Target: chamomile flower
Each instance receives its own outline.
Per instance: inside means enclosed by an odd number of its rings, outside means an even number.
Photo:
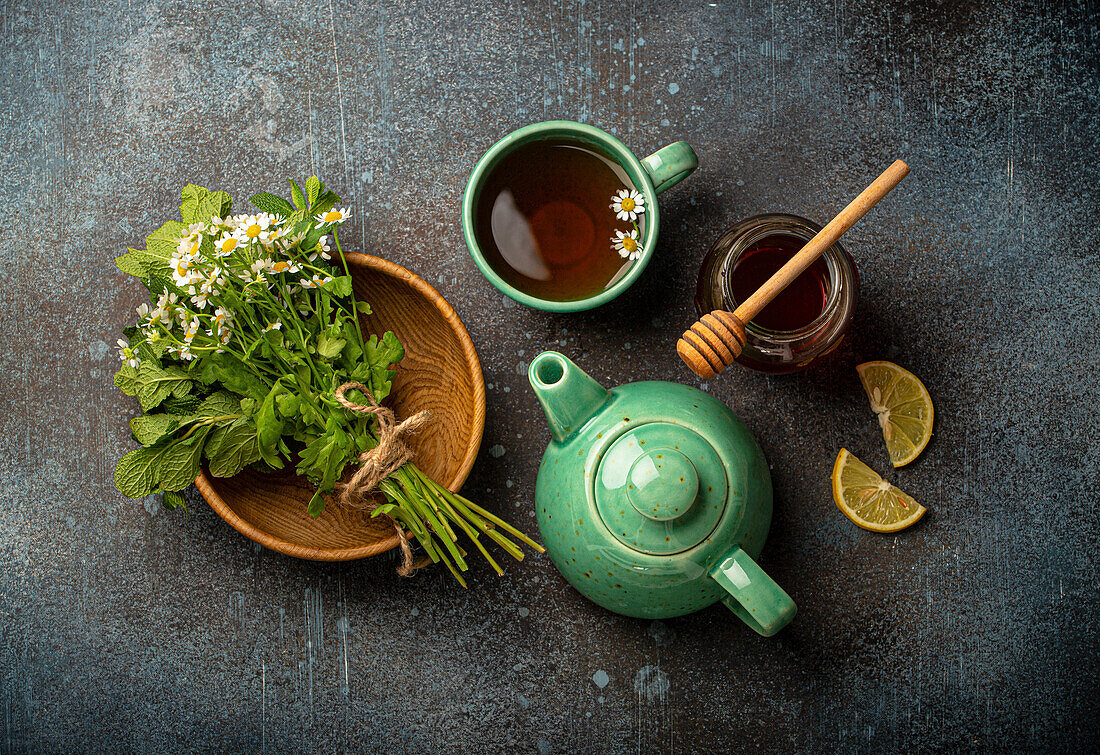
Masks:
[[[194,317],[191,321],[187,323],[184,329],[184,340],[186,344],[190,344],[197,335],[200,329],[200,321],[198,317]]]
[[[320,236],[316,250],[307,257],[310,262],[315,262],[319,256],[322,259],[330,262],[331,258],[330,252],[331,248],[328,242],[328,235]]]
[[[258,240],[262,243],[266,243],[270,235],[269,230],[277,216],[262,212],[257,215],[250,216],[246,215],[237,216],[234,220],[236,226],[247,240]]]
[[[196,278],[199,274],[196,269],[197,264],[196,260],[186,255],[175,255],[169,260],[172,271],[173,282],[181,288],[188,286],[193,283]]]
[[[613,196],[610,208],[615,212],[618,219],[625,221],[635,222],[640,214],[645,213],[645,196],[638,191],[630,189],[622,189]]]
[[[135,311],[139,319],[144,319],[148,317],[151,312],[150,307],[148,303],[143,303],[137,307]]]
[[[214,311],[212,317],[212,323],[219,328],[228,326],[232,320],[231,313],[222,307],[218,306]]]
[[[215,243],[215,256],[221,258],[227,257],[232,254],[240,242],[240,238],[236,235],[226,232]]]
[[[157,305],[157,309],[170,313],[175,307],[179,300],[177,294],[173,293],[165,292],[158,298]]]
[[[274,261],[270,260],[266,269],[272,273],[294,273],[299,272],[300,267],[292,261],[285,260]]]
[[[204,310],[209,303],[210,297],[210,293],[200,290],[192,294],[190,298],[191,303],[200,310]]]
[[[200,255],[201,237],[194,238],[189,236],[180,239],[177,246],[177,251],[175,256],[190,259],[198,259]]]
[[[637,230],[631,230],[625,233],[621,231],[616,230],[615,235],[611,240],[613,249],[618,252],[620,256],[626,259],[633,260],[639,259],[643,251],[638,241]]]
[[[199,281],[197,281],[200,291],[209,294],[216,294],[225,284],[225,279],[223,275],[223,269],[216,265],[204,275],[200,275]]]
[[[333,208],[325,213],[316,215],[314,219],[319,223],[334,225],[341,224],[346,221],[350,214],[350,208],[344,207],[339,209]]]
[[[117,339],[120,360],[131,367],[136,368],[140,366],[141,361],[135,351],[125,339]]]
[[[266,332],[274,330],[281,330],[282,325],[281,321],[273,323],[269,323],[263,327],[262,332]]]
[[[310,280],[302,279],[301,284],[302,288],[307,289],[315,289],[319,288],[333,280],[333,278],[329,276],[322,276],[318,274],[314,274]]]

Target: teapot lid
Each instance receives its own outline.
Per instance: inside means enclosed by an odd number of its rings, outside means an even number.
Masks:
[[[708,441],[687,427],[669,422],[654,422],[634,427],[617,438],[606,451],[596,471],[594,496],[597,510],[605,526],[618,541],[634,550],[653,555],[669,555],[689,549],[704,541],[715,528],[726,507],[728,487],[724,466],[718,454]]]

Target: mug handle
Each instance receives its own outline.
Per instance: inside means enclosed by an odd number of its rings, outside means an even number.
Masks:
[[[685,142],[679,141],[665,146],[641,161],[652,181],[656,193],[660,193],[677,184],[695,170],[698,165],[698,158],[692,147]]]
[[[730,594],[722,598],[724,604],[755,631],[764,636],[772,636],[789,623],[795,615],[797,607],[788,594],[773,581],[756,563],[752,558],[739,547],[735,547],[714,566],[709,575]]]

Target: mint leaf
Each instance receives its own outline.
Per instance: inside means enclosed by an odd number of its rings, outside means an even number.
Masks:
[[[127,364],[123,364],[114,377],[114,383],[117,388],[125,394],[131,396],[136,396],[138,391],[139,385],[137,378],[138,374],[137,369]]]
[[[181,398],[190,391],[192,384],[190,377],[183,369],[173,366],[162,368],[153,361],[147,360],[142,362],[137,372],[137,396],[144,411],[148,412],[158,406],[171,395]]]
[[[246,466],[260,460],[260,455],[255,427],[247,418],[243,418],[219,424],[211,433],[205,448],[205,453],[208,460],[208,470],[214,477],[230,477],[236,475]]]
[[[140,261],[139,257],[132,252],[115,258],[116,265],[118,269],[125,273],[142,279],[147,273],[146,266]]]
[[[195,413],[199,408],[201,401],[199,397],[192,394],[189,394],[182,397],[170,396],[163,401],[160,408],[166,413],[178,415],[189,415]]]
[[[201,427],[188,437],[169,443],[164,449],[157,461],[157,482],[164,491],[178,491],[187,488],[198,475],[204,442],[210,430],[210,427]]]
[[[130,420],[131,433],[136,441],[144,446],[152,446],[177,429],[181,426],[181,418],[170,414],[157,413],[137,416]]]
[[[307,513],[311,516],[315,518],[319,517],[323,513],[325,506],[325,502],[324,497],[319,490],[312,496],[307,508]]]
[[[232,202],[228,194],[223,191],[217,191],[209,194],[201,199],[196,210],[196,222],[209,223],[212,217],[224,218],[229,214]]]
[[[165,491],[162,496],[162,505],[166,508],[172,510],[179,508],[187,509],[186,502],[182,494],[176,491]]]
[[[200,202],[206,198],[209,193],[207,189],[193,184],[189,184],[181,190],[181,203],[180,212],[184,223],[189,224],[199,222],[208,222],[209,216],[202,218],[199,215],[199,208]]]
[[[222,390],[214,393],[204,399],[196,412],[197,416],[204,417],[217,417],[240,414],[240,401],[229,392]]]
[[[136,499],[151,494],[156,488],[156,464],[160,454],[161,448],[147,448],[143,447],[130,452],[121,458],[116,468],[114,477],[116,486],[121,493],[127,497]]]
[[[311,207],[316,204],[322,188],[322,185],[317,176],[311,176],[306,180],[305,185],[306,194]]]
[[[296,183],[292,179],[287,179],[291,186],[291,195],[294,205],[298,208],[303,210],[307,208],[307,205],[302,191]]]
[[[147,254],[166,265],[168,261],[177,250],[180,238],[187,236],[187,225],[177,221],[169,221],[146,237]]]
[[[249,198],[249,202],[262,211],[273,214],[288,216],[294,213],[295,209],[286,199],[277,196],[268,192],[260,192]]]
[[[315,204],[311,209],[313,215],[321,214],[331,209],[340,201],[340,197],[331,191],[323,191]]]

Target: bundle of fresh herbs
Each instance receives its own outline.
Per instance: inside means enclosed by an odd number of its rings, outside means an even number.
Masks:
[[[392,332],[364,337],[357,313],[370,311],[368,303],[356,301],[337,233],[349,210],[314,176],[301,188],[291,180],[291,202],[267,192],[249,198],[259,213],[231,216],[231,197],[190,184],[182,190],[181,221],[170,221],[148,236],[146,250],[131,249],[116,261],[121,270],[142,280],[151,300],[136,309],[140,320],[119,341],[122,364],[114,382],[124,393],[138,397],[143,413],[130,421],[133,438],[143,446],[122,457],[114,475],[120,492],[135,499],[159,492],[169,508],[185,505],[181,492],[195,479],[203,460],[214,477],[233,476],[249,465],[278,470],[291,463],[317,487],[307,511],[318,517],[349,466],[379,443],[377,419],[343,407],[335,391],[349,382],[363,385],[372,396],[351,389],[344,398],[358,404],[382,401],[390,392],[394,364],[403,357],[404,348]],[[483,534],[519,560],[523,554],[513,538],[541,551],[541,547],[498,517],[431,480],[412,463],[406,463],[377,485],[386,498],[372,513],[391,517],[413,535],[433,562],[443,562],[462,584],[467,565],[456,535],[464,532],[499,574],[501,570],[480,539]]]

